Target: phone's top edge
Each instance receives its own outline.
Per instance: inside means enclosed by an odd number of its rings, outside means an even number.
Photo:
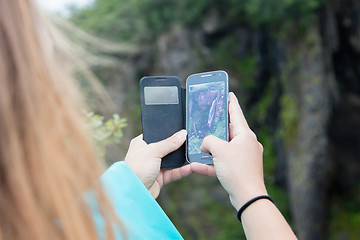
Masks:
[[[193,76],[200,75],[204,75],[216,73],[224,73],[228,78],[228,73],[226,71],[222,70],[216,70],[214,71],[204,72],[191,74],[187,79]]]
[[[140,79],[149,78],[180,78],[177,76],[144,76]]]

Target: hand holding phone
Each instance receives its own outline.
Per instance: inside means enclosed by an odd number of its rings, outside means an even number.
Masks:
[[[247,201],[252,198],[261,195],[268,195],[264,184],[263,171],[263,160],[262,156],[263,150],[262,146],[257,140],[256,136],[249,127],[240,107],[236,97],[232,92],[229,96],[229,102],[230,130],[229,132],[230,142],[227,142],[213,136],[209,136],[204,139],[201,148],[202,151],[211,153],[214,158],[214,167],[217,176],[224,189],[228,192],[233,206],[237,210]]]
[[[177,150],[186,140],[186,130],[182,130],[177,132],[168,138],[164,139],[164,140],[148,144],[143,140],[143,136],[141,135],[133,139],[130,144],[129,148],[124,161],[133,171],[149,191],[155,199],[157,198],[163,185],[170,182],[184,177],[192,173],[192,170],[189,165],[169,170],[160,169],[161,159],[167,155]]]
[[[188,77],[186,85],[186,127],[188,134],[187,149],[187,158],[188,162],[198,162],[206,164],[213,164],[212,155],[201,151],[200,147],[204,138],[209,135],[213,135],[223,140],[228,141],[228,75],[224,70],[204,73],[194,74]]]

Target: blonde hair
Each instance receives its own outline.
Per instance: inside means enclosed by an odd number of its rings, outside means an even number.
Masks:
[[[0,5],[0,239],[98,239],[97,231],[88,206],[80,197],[84,191],[91,187],[95,189],[101,212],[106,223],[107,238],[114,239],[111,223],[119,223],[100,186],[95,186],[94,182],[103,172],[104,166],[97,158],[85,128],[81,113],[84,106],[77,87],[71,79],[69,64],[56,58],[58,49],[52,45],[51,37],[42,23],[42,20],[32,0],[1,0]]]

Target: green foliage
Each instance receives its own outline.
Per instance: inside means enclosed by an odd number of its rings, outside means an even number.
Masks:
[[[236,49],[239,40],[232,36],[221,39],[211,50],[212,52],[213,61],[211,64],[215,65],[219,69],[229,70],[238,76],[241,81],[242,82],[238,82],[247,90],[251,90],[255,87],[255,83],[254,79],[257,65],[256,59],[254,55],[249,53],[244,56],[240,57],[235,55],[234,49]],[[233,86],[237,83],[232,82]]]
[[[123,135],[123,128],[126,127],[126,119],[120,118],[118,114],[114,114],[113,117],[104,122],[104,117],[99,115],[92,112],[84,113],[87,120],[87,124],[86,126],[90,133],[95,145],[97,152],[99,156],[104,157],[105,153],[105,147],[110,144],[115,144],[113,143],[119,144]]]
[[[198,175],[193,175],[183,179],[168,186],[169,196],[164,207],[167,213],[170,218],[178,228],[184,239],[193,239],[206,240],[211,239],[216,240],[239,239],[245,239],[245,235],[241,226],[236,217],[236,212],[231,205],[227,195],[220,185],[217,179]],[[225,203],[219,196],[225,197]],[[194,186],[200,186],[194,190]]]
[[[74,23],[93,34],[116,41],[127,41],[131,40],[135,32],[144,32],[144,36],[148,31],[144,25],[144,22],[139,20],[140,15],[134,5],[138,1],[114,0],[97,0],[93,5],[84,9],[74,10],[70,19]]]
[[[280,25],[284,21],[300,21],[301,24],[310,24],[310,22],[312,15],[311,13],[318,8],[319,8],[322,3],[322,0],[271,0],[273,1],[265,0],[249,0],[244,2],[244,8],[249,17],[253,23],[258,25],[266,23],[271,23],[275,25]]]
[[[96,0],[93,6],[88,7],[85,9],[74,9],[70,20],[84,29],[93,34],[98,34],[109,39],[119,41],[132,41],[143,44],[149,42],[173,25],[183,23],[191,25],[200,21],[201,17],[207,8],[212,0],[199,0],[195,2],[190,0],[175,1],[161,0]]]
[[[299,117],[298,112],[298,108],[296,100],[293,96],[288,93],[285,93],[281,98],[281,112],[280,116],[282,125],[282,129],[280,131],[280,135],[287,141],[293,141],[298,131],[298,119]]]
[[[355,240],[359,239],[360,233],[360,198],[359,194],[360,188],[360,182],[345,194],[339,194],[333,198],[330,215],[330,240],[342,239]]]
[[[248,55],[241,58],[235,55],[234,50],[238,44],[238,40],[232,36],[225,38],[221,39],[217,45],[212,49],[214,58],[214,60],[220,67],[233,69],[247,79],[253,79],[256,67],[256,61],[253,55]]]
[[[225,22],[232,23],[246,22],[256,26],[271,25],[277,30],[296,23],[301,29],[311,25],[313,18],[313,12],[322,6],[324,0],[244,0],[240,1],[236,0],[217,1],[213,0],[199,0],[195,1],[189,0],[174,1],[164,0],[96,0],[94,4],[84,9],[72,9],[71,21],[93,34],[113,40],[122,42],[126,41],[130,41],[142,44],[148,43],[155,39],[160,34],[176,24],[191,26],[198,26],[204,19],[208,12],[214,9],[218,10]]]

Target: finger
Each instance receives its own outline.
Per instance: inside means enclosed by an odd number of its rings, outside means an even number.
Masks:
[[[200,148],[201,151],[206,153],[210,153],[215,157],[223,150],[223,146],[228,143],[227,142],[216,137],[217,136],[210,135],[206,137],[205,137]]]
[[[259,142],[258,143],[261,151],[263,154],[264,149],[263,145]]]
[[[144,141],[143,138],[143,134],[141,134],[131,140],[131,142],[137,142]]]
[[[249,128],[248,124],[244,116],[238,101],[234,93],[230,92],[229,95],[229,107],[230,127],[230,140],[232,140],[235,136],[239,134],[244,130]]]
[[[154,149],[154,150],[157,155],[157,157],[162,158],[168,154],[176,150],[185,142],[187,134],[186,130],[183,129],[166,139],[159,142],[149,144],[150,147]]]
[[[148,145],[146,143],[143,139],[143,134],[140,135],[134,138],[130,141],[130,144],[129,148],[136,148],[140,146],[143,146]]]
[[[216,176],[216,174],[215,169],[213,165],[209,165],[203,164],[196,162],[194,162],[188,165],[191,167],[191,172],[194,173],[195,173],[208,176]]]
[[[166,184],[170,182],[176,181],[189,175],[193,172],[192,171],[190,164],[179,168],[168,170],[164,170],[163,173],[163,183]]]

